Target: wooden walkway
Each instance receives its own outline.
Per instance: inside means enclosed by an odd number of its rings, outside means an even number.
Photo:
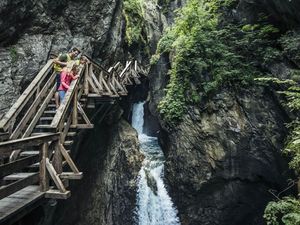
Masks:
[[[140,68],[136,62],[129,61],[123,66],[119,62],[107,70],[93,60],[89,58],[90,62],[80,66],[78,79],[72,82],[60,106],[56,111],[54,96],[56,89],[55,73],[53,69],[53,60],[49,60],[26,89],[0,122],[0,211],[0,224],[11,224],[37,206],[46,198],[67,199],[71,194],[68,188],[69,180],[80,180],[84,174],[79,170],[71,157],[72,146],[79,131],[87,129],[93,129],[93,118],[103,120],[113,104],[121,97],[128,95],[127,86],[139,84],[140,75],[146,72]]]

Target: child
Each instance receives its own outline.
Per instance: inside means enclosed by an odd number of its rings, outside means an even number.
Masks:
[[[63,68],[61,73],[60,76],[60,81],[61,79],[60,85],[58,89],[60,100],[61,103],[72,81],[73,80],[77,79],[79,76],[75,74],[77,74],[78,66],[75,61],[71,61],[69,62],[68,62],[66,67]]]

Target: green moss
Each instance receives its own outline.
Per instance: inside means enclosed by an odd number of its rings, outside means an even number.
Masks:
[[[133,45],[135,43],[145,43],[146,41],[143,35],[144,23],[145,23],[142,8],[143,0],[124,0],[124,3],[123,14],[125,18],[126,22],[126,40],[129,46]]]
[[[267,225],[279,225],[283,224],[288,225],[296,225],[300,224],[300,201],[292,197],[286,197],[281,200],[275,201],[270,202],[266,208],[265,210],[264,217],[267,221]]]
[[[261,69],[256,65],[262,62],[269,63],[272,61],[277,60],[280,54],[273,46],[273,40],[269,38],[279,30],[274,27],[267,24],[252,25],[234,24],[219,26],[219,18],[218,9],[221,7],[230,7],[238,2],[236,1],[212,1],[190,0],[178,13],[174,26],[167,30],[159,42],[156,54],[153,58],[152,63],[156,62],[160,54],[165,53],[170,53],[172,60],[171,78],[169,84],[166,89],[166,96],[159,105],[159,109],[163,117],[166,121],[171,123],[173,119],[179,121],[188,105],[194,104],[198,104],[203,96],[208,96],[224,86],[239,87],[247,85],[252,82],[253,78],[262,75]],[[173,106],[180,106],[180,110],[175,112],[172,110]],[[173,96],[180,96],[178,99]]]
[[[15,63],[18,59],[19,55],[18,57],[18,53],[16,47],[13,47],[9,48],[10,55],[12,63]]]

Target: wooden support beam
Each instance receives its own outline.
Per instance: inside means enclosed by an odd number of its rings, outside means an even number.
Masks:
[[[94,92],[98,94],[99,96],[100,94],[100,93],[99,89],[97,89],[93,82],[92,78],[90,76],[88,79],[88,82],[91,87],[93,91]]]
[[[70,156],[62,144],[60,144],[60,150],[63,156],[67,162],[69,166],[73,172],[73,173],[78,174],[80,173],[78,169]]]
[[[78,180],[82,179],[83,175],[82,176],[82,172],[77,173],[69,172],[62,172],[64,173],[60,174],[60,178],[63,179]]]
[[[89,119],[85,113],[81,105],[78,103],[78,106],[77,104],[79,112],[82,116],[84,120],[87,124],[91,124],[90,120]]]
[[[63,199],[63,200],[67,199],[71,196],[71,192],[69,191],[63,192],[63,193],[57,190],[48,190],[45,194],[45,198],[58,199]]]
[[[73,125],[77,125],[78,121],[78,113],[77,109],[78,99],[78,89],[79,88],[75,87],[75,93],[73,99],[73,103],[72,118],[72,123]]]
[[[42,148],[40,152],[41,161],[40,162],[39,168],[40,174],[39,172],[40,187],[40,191],[44,192],[48,190],[49,188],[49,177],[46,166],[46,160],[48,156],[48,150],[49,146],[47,142],[46,142],[42,144]]]
[[[53,157],[52,164],[55,170],[58,174],[62,173],[63,170],[62,165],[62,155],[60,149],[60,141],[58,141],[55,146],[54,153]]]
[[[89,72],[89,66],[91,65],[87,64],[85,67],[84,76],[84,94],[87,95],[89,94],[89,86],[88,82]]]
[[[46,167],[52,179],[56,185],[57,187],[60,191],[60,192],[64,192],[63,193],[67,191],[64,186],[60,178],[59,177],[59,176],[53,166],[50,162],[48,158],[46,158]]]

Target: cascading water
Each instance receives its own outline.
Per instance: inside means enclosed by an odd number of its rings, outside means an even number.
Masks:
[[[136,210],[137,216],[137,225],[181,225],[177,216],[177,209],[175,208],[163,182],[164,158],[163,152],[158,144],[158,141],[156,137],[151,137],[143,134],[144,114],[144,102],[135,104],[133,108],[132,125],[138,132],[141,149],[145,156],[142,167],[139,173],[138,189],[137,196],[137,206]]]

